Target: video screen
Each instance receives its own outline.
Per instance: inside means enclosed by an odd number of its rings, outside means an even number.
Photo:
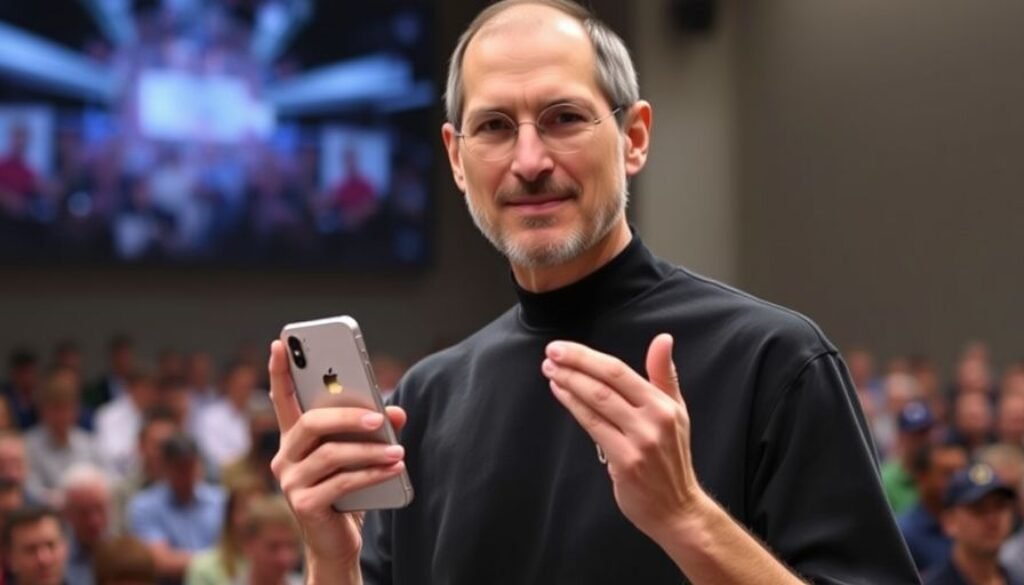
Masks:
[[[47,2],[0,2],[0,262],[193,266],[272,266],[382,270],[424,266],[431,258],[432,179],[437,149],[435,111],[439,98],[432,31],[433,5],[421,0],[377,0],[359,3],[330,0],[48,0]]]

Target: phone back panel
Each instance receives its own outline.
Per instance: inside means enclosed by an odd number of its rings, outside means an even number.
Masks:
[[[384,405],[379,393],[358,325],[353,318],[344,316],[286,325],[280,336],[287,349],[288,338],[294,336],[301,342],[306,365],[298,368],[295,355],[289,350],[290,369],[298,400],[303,410],[330,407],[356,407],[384,413]],[[405,472],[382,483],[349,493],[333,503],[336,509],[344,511],[397,508],[407,505],[412,500],[412,488]],[[326,440],[335,441],[370,442],[397,444],[397,438],[387,418],[379,429],[362,433],[333,435]]]

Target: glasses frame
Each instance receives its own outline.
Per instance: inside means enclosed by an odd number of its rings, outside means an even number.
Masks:
[[[507,159],[514,153],[519,134],[520,127],[524,125],[533,125],[541,141],[548,150],[560,154],[570,154],[581,151],[582,147],[570,150],[560,150],[552,147],[545,139],[546,132],[538,125],[536,120],[543,118],[544,114],[550,110],[558,107],[572,104],[561,103],[548,106],[538,114],[534,120],[519,121],[505,114],[498,112],[496,114],[506,118],[515,126],[513,138],[507,151],[500,156],[491,158],[482,156],[469,145],[468,141],[469,135],[457,129],[453,135],[458,139],[462,139],[467,151],[473,156],[483,161],[490,162],[499,162]],[[607,114],[589,118],[587,130],[592,135],[597,126],[625,109],[623,105],[613,107]]]

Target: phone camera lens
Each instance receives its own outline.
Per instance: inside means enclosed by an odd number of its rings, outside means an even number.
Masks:
[[[306,361],[300,340],[296,336],[291,336],[287,339],[287,343],[290,349],[295,365],[300,369],[306,367]]]

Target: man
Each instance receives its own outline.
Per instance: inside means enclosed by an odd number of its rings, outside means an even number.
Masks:
[[[315,409],[301,415],[288,376],[284,347],[275,341],[271,349],[272,394],[284,437],[273,467],[303,528],[311,583],[646,583],[799,583],[801,577],[817,582],[914,583],[918,580],[881,490],[873,448],[848,377],[835,349],[807,319],[657,260],[630,231],[624,214],[627,180],[645,165],[653,111],[638,95],[635,74],[622,41],[572,1],[503,1],[482,12],[462,38],[451,62],[447,119],[442,132],[454,177],[480,230],[510,261],[520,303],[476,334],[412,368],[395,394],[389,421],[401,430],[402,447],[323,441],[333,435],[380,427],[384,417],[356,409]],[[333,512],[329,502],[351,491],[391,477],[408,469],[417,497],[408,509],[361,516]]]
[[[279,496],[263,496],[254,500],[248,507],[244,522],[244,539],[242,550],[245,561],[242,572],[234,581],[234,585],[302,585],[302,577],[296,570],[301,555],[300,534],[286,502]]]
[[[157,399],[156,380],[150,375],[136,370],[126,377],[127,392],[103,405],[97,410],[95,418],[95,431],[97,448],[107,467],[119,477],[125,477],[137,466],[136,449],[138,433],[143,421],[144,414],[155,406]]]
[[[61,491],[64,508],[64,515],[69,529],[67,574],[68,582],[75,585],[93,585],[94,559],[101,545],[111,532],[111,488],[102,468],[89,464],[76,464],[67,470],[62,480]]]
[[[3,529],[3,539],[5,555],[14,583],[18,585],[62,585],[65,581],[65,567],[67,559],[67,546],[61,528],[60,518],[57,512],[49,508],[41,507],[26,507],[9,514]]]
[[[894,513],[898,515],[904,512],[916,502],[918,497],[917,489],[911,474],[913,455],[928,443],[935,421],[926,403],[922,401],[915,401],[905,405],[898,415],[898,425],[899,433],[893,455],[881,466],[881,475],[886,494]]]
[[[26,449],[24,437],[16,431],[6,430],[0,430],[0,478],[8,479],[20,486],[24,501],[28,503],[35,503],[44,496],[45,491],[42,485],[34,478],[30,476]]]
[[[951,555],[940,565],[925,575],[925,585],[981,585],[993,583],[1012,585],[1020,585],[1020,581],[1015,580],[1000,566],[998,558],[1000,548],[1011,532],[1013,520],[1013,507],[1016,496],[1014,490],[1001,482],[990,466],[979,462],[958,473],[951,481],[946,494],[946,511],[943,516],[943,528],[953,540]]]
[[[1024,395],[1012,392],[1001,394],[997,411],[996,431],[998,442],[1019,447],[1024,447]]]
[[[977,449],[994,442],[996,438],[993,431],[993,420],[992,405],[988,395],[978,392],[966,392],[956,395],[953,412],[953,422],[950,431],[950,437],[965,447],[970,455]]]
[[[102,465],[101,459],[93,438],[89,433],[76,426],[81,411],[79,382],[77,376],[69,370],[61,370],[52,374],[37,394],[40,423],[25,434],[25,443],[29,464],[30,478],[43,487],[47,501],[56,493],[61,477],[72,464],[80,462]]]
[[[138,493],[128,505],[129,529],[147,544],[153,554],[158,573],[165,579],[180,580],[193,554],[211,547],[215,544],[222,528],[225,494],[220,487],[204,483],[198,479],[201,468],[198,448],[189,435],[179,433],[166,440],[161,448],[165,479],[153,486]]]
[[[3,396],[8,402],[12,420],[17,427],[24,430],[29,428],[37,422],[38,418],[34,399],[34,395],[39,384],[39,368],[37,355],[26,349],[17,349],[11,353],[9,360],[10,378],[3,386]]]
[[[147,413],[137,436],[137,452],[136,459],[138,463],[132,470],[116,487],[114,501],[118,524],[122,531],[131,532],[127,512],[128,505],[137,493],[154,485],[164,478],[161,448],[166,441],[181,430],[174,415],[168,411],[157,409]]]
[[[131,338],[121,333],[111,338],[109,345],[109,370],[86,391],[83,402],[91,408],[95,408],[125,393],[127,386],[127,378],[131,372],[135,370],[135,359],[134,344]]]
[[[256,370],[247,364],[237,363],[229,367],[223,379],[223,397],[212,404],[206,406],[195,415],[195,435],[200,448],[208,462],[217,470],[243,456],[249,451],[250,443],[248,412],[248,405],[255,392],[258,379]]]
[[[952,543],[941,527],[944,495],[951,478],[968,464],[967,453],[960,444],[949,442],[925,445],[915,453],[911,462],[911,470],[919,496],[919,501],[899,517],[899,525],[916,565],[922,573],[942,562],[949,554]]]

